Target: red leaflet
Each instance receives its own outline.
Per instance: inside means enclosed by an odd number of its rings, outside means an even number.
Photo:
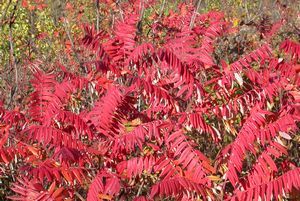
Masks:
[[[283,41],[280,46],[280,49],[292,55],[292,57],[297,57],[295,58],[299,59],[300,53],[300,45],[297,43],[288,39],[284,41]]]
[[[1,131],[0,132],[3,132],[1,133],[0,144],[0,149],[5,145],[9,136],[9,125],[8,125],[5,127],[0,128]]]
[[[271,169],[272,170],[276,172],[279,170],[277,169],[276,165],[271,157],[267,154],[263,154],[263,157],[266,162],[267,162]]]

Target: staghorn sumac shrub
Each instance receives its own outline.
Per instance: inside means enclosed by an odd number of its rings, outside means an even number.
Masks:
[[[150,11],[154,1],[142,4],[129,2],[121,4],[126,8],[109,31],[103,30],[96,32],[93,26],[84,26],[85,35],[80,42],[85,53],[91,55],[81,65],[83,71],[71,72],[62,64],[57,64],[55,71],[45,72],[36,65],[30,67],[33,74],[28,99],[13,110],[8,110],[1,104],[0,117],[0,178],[9,178],[11,193],[7,198],[14,200],[133,200],[137,201],[170,199],[179,200],[274,200],[293,197],[300,187],[300,169],[289,154],[290,145],[297,142],[299,114],[299,60],[300,44],[289,40],[284,41],[279,48],[281,57],[276,56],[271,45],[262,41],[258,48],[243,55],[239,55],[239,59],[231,63],[215,57],[216,39],[236,32],[225,19],[222,13],[214,12],[203,14],[195,14],[195,7],[191,4],[179,3],[177,11],[170,11],[168,15],[163,14],[149,16],[148,24],[143,24],[143,9]]]

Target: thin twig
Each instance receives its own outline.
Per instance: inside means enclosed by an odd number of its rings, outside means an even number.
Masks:
[[[31,37],[36,35],[35,32],[36,34],[35,21],[36,17],[35,15],[35,11],[33,10],[34,11],[30,11],[30,16],[29,14],[30,18],[29,20],[30,22],[30,27],[29,32],[31,36],[30,35],[29,41],[29,45],[28,58],[32,59],[31,58],[31,54],[33,53],[36,53],[37,52],[35,46],[35,42],[34,37]]]
[[[9,105],[10,107],[10,105],[13,100],[13,98],[16,93],[18,89],[18,71],[16,62],[14,49],[13,38],[12,30],[15,19],[15,14],[17,10],[18,1],[17,1],[10,16],[9,21],[9,36],[10,54],[10,71],[14,70],[15,74],[15,84],[16,85],[12,86],[10,98]]]
[[[75,190],[75,194],[81,201],[85,201],[85,199],[76,191]]]
[[[111,29],[113,29],[115,21],[115,17],[113,13],[112,16],[112,20]]]
[[[194,25],[196,17],[197,14],[200,7],[201,1],[202,0],[198,0],[197,4],[196,9],[193,14],[191,18],[190,24],[189,28],[192,29]]]
[[[15,59],[14,52],[13,38],[12,33],[12,28],[13,27],[9,26],[9,38],[10,50],[10,54],[11,62],[10,60],[11,69],[14,69],[15,71],[15,84],[17,88],[18,86],[18,71]]]
[[[96,26],[97,34],[99,31],[99,25],[100,21],[99,8],[99,0],[97,0],[96,3]]]
[[[70,42],[73,53],[74,51],[74,56],[76,61],[80,66],[81,67],[82,67],[82,63],[80,59],[79,58],[78,54],[77,54],[75,46],[69,29],[69,24],[67,20],[65,19],[63,20],[64,24],[63,23],[65,31],[67,34],[67,36]]]
[[[140,12],[139,21],[142,21],[144,14],[144,0],[142,0],[140,3]]]
[[[221,199],[219,200],[224,200],[224,195],[226,184],[228,183],[227,178],[226,178],[223,183],[222,188],[221,195]]]
[[[144,180],[143,180],[139,188],[136,196],[139,196],[142,190],[142,188],[144,184]]]
[[[145,7],[144,6],[144,0],[142,0],[140,3],[140,11],[139,20],[137,26],[137,33],[138,35],[142,35],[143,31],[143,20]]]
[[[122,21],[124,24],[124,17],[122,8],[120,4],[117,4],[118,7],[120,11],[119,13]]]
[[[163,1],[160,11],[159,16],[159,20],[161,18],[164,10],[166,1],[164,0]]]
[[[244,5],[247,18],[247,22],[250,18],[250,13],[249,15],[248,5],[246,0],[244,0]],[[262,2],[262,1],[261,0],[261,2]]]

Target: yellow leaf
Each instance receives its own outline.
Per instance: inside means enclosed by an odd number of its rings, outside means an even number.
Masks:
[[[112,200],[112,197],[108,195],[104,194],[99,194],[99,198],[101,199]]]
[[[136,127],[142,123],[140,119],[138,118],[135,119],[131,121],[129,121],[125,123],[124,124],[127,132],[130,132]]]
[[[39,149],[31,146],[29,144],[27,147],[30,152],[34,155],[38,157],[39,155]]]
[[[141,124],[142,123],[140,118],[135,118],[137,119],[132,120],[132,125],[135,125],[136,126]]]
[[[64,190],[64,189],[65,188],[61,187],[59,188],[52,194],[52,198],[54,198],[54,199],[59,197],[62,193]]]
[[[212,181],[219,181],[220,179],[220,177],[212,175],[206,177]]]
[[[48,190],[51,195],[53,192],[54,192],[56,184],[55,180],[50,186]]]
[[[72,184],[73,182],[73,181],[72,177],[67,169],[62,169],[61,172],[64,177],[68,182]]]
[[[233,27],[237,27],[239,25],[239,21],[241,21],[237,18],[234,18],[233,21]]]
[[[214,167],[213,167],[208,163],[205,161],[203,163],[202,161],[202,166],[207,170],[213,173],[215,173],[215,171],[216,171]]]

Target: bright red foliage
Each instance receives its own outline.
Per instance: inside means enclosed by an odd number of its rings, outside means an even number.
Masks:
[[[89,201],[104,200],[133,200],[137,201],[158,200],[169,196],[177,200],[259,200],[258,198],[269,200],[285,196],[294,189],[300,189],[300,169],[289,160],[287,143],[299,129],[297,123],[300,119],[299,100],[300,100],[298,67],[299,57],[299,45],[288,40],[282,43],[280,50],[292,55],[283,59],[274,57],[271,45],[262,43],[259,48],[229,64],[214,55],[216,39],[232,32],[230,25],[224,18],[222,13],[212,12],[196,16],[195,25],[190,29],[190,22],[193,12],[186,12],[186,9],[193,11],[194,7],[190,5],[180,4],[178,9],[186,14],[173,12],[168,16],[157,17],[148,28],[148,33],[145,37],[138,27],[140,20],[140,7],[129,2],[123,17],[117,20],[110,34],[103,31],[96,33],[93,27],[85,26],[85,35],[81,42],[84,49],[94,55],[94,60],[85,61],[86,72],[69,72],[61,64],[56,72],[45,72],[33,67],[32,91],[29,96],[28,104],[14,110],[7,110],[1,104],[0,115],[0,175],[5,175],[13,165],[15,169],[14,182],[10,188],[18,195],[7,197],[14,200],[55,200],[74,199],[79,194]],[[200,151],[206,144],[201,145],[199,141],[203,136],[207,144],[214,144],[219,155],[212,156]]]

